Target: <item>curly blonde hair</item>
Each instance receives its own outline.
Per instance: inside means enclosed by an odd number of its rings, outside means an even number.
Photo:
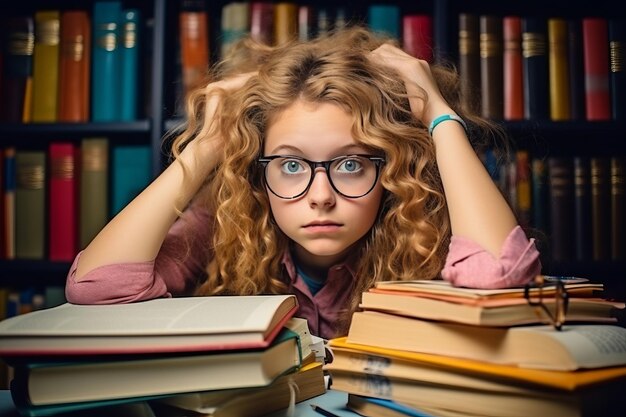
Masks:
[[[356,142],[372,153],[383,155],[387,158],[379,179],[385,190],[378,220],[362,241],[351,303],[345,308],[338,332],[346,331],[351,313],[357,309],[361,293],[380,280],[430,279],[438,276],[444,264],[451,233],[445,198],[436,163],[434,144],[422,122],[410,110],[406,87],[395,71],[369,58],[370,52],[389,40],[377,36],[362,28],[354,27],[308,42],[296,42],[271,48],[245,39],[233,50],[232,55],[214,67],[209,80],[216,80],[251,71],[256,72],[242,88],[222,96],[217,125],[224,141],[223,160],[209,178],[200,196],[214,215],[212,250],[214,255],[207,269],[207,279],[197,288],[197,294],[240,294],[283,293],[287,290],[280,264],[282,256],[288,248],[289,240],[273,222],[268,198],[256,160],[261,155],[268,125],[277,114],[299,100],[315,103],[331,103],[343,109],[353,118],[352,135]],[[468,113],[460,104],[458,77],[449,67],[433,66],[432,70],[447,101],[468,123],[471,131],[493,127],[483,120]],[[202,88],[190,95],[187,105],[188,122],[186,131],[174,141],[173,152],[176,156],[188,141],[197,139],[198,133],[210,130],[203,116],[209,95]]]

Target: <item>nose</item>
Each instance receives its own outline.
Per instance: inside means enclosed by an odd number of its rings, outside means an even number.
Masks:
[[[336,201],[336,195],[325,170],[320,167],[315,170],[313,180],[307,194],[307,199],[311,207],[333,207]]]

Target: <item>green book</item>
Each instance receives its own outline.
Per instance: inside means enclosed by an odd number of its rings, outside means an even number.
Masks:
[[[43,259],[45,252],[45,214],[46,210],[45,197],[46,173],[46,155],[44,151],[21,151],[17,150],[15,159],[16,169],[15,214],[15,254],[17,259]]]
[[[120,211],[148,185],[151,179],[151,150],[149,146],[116,146],[112,148],[111,197],[111,204],[110,213],[111,217],[115,216]]]
[[[87,246],[108,221],[108,199],[109,143],[108,138],[84,138],[81,144],[80,200],[80,208],[79,243],[81,249]]]

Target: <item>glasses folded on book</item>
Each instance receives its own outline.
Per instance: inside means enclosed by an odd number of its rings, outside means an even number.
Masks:
[[[538,275],[524,287],[524,297],[530,306],[536,307],[540,312],[541,317],[547,317],[550,322],[556,330],[560,331],[564,323],[567,312],[569,298],[565,286],[564,282],[560,279],[553,277],[548,278],[543,275]],[[554,300],[550,307],[543,301],[549,298]],[[549,297],[546,294],[546,288],[551,288]]]

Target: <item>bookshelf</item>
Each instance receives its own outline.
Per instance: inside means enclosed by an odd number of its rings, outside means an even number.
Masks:
[[[54,123],[30,124],[0,123],[0,147],[14,145],[26,149],[44,148],[52,140],[60,138],[78,144],[82,138],[90,136],[106,136],[115,144],[143,144],[151,147],[151,174],[156,177],[165,162],[164,155],[163,134],[183,121],[177,111],[177,96],[180,82],[177,44],[178,18],[182,0],[154,0],[147,2],[136,0],[124,0],[122,5],[138,8],[150,29],[144,29],[143,60],[149,58],[141,77],[148,79],[141,91],[142,110],[137,120],[131,122],[91,123]],[[435,61],[459,62],[458,15],[462,12],[503,16],[508,15],[581,18],[587,16],[626,17],[616,0],[594,2],[593,6],[561,0],[529,0],[522,3],[491,0],[479,2],[468,2],[460,0],[434,0],[419,2],[399,0],[393,3],[399,6],[402,14],[423,13],[433,15],[433,39]],[[619,153],[626,135],[626,120],[591,122],[582,120],[559,122],[545,120],[501,121],[511,135],[515,147],[528,150],[537,157],[560,156],[593,155],[609,157]],[[564,275],[588,275],[605,282],[610,292],[620,299],[626,298],[625,261],[581,261],[553,262],[544,262],[544,273]],[[63,285],[69,262],[14,260],[0,260],[0,286],[20,285],[24,282],[42,282]],[[64,0],[45,1],[39,0],[27,0],[17,4],[1,3],[0,11],[4,17],[54,7],[61,9],[77,8],[91,10],[94,1]],[[349,22],[366,22],[368,6],[383,2],[365,1],[320,1],[295,1],[294,3],[333,10],[344,6]],[[221,10],[229,1],[217,0],[208,2],[208,20],[211,62],[215,62],[219,53]]]

